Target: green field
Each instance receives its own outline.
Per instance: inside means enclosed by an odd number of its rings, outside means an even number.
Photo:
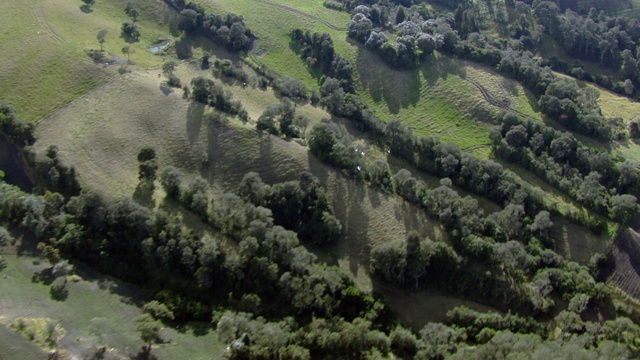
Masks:
[[[329,9],[322,5],[323,0],[262,0],[250,1],[216,0],[199,0],[195,2],[214,12],[242,14],[247,24],[257,37],[257,42],[250,55],[254,59],[266,65],[280,74],[300,79],[310,88],[318,88],[317,79],[310,74],[307,66],[293,50],[290,45],[290,31],[296,28],[330,34],[337,52],[350,60],[354,59],[356,50],[346,40],[346,25],[350,18],[349,14]]]
[[[39,0],[29,2],[3,1],[0,5],[0,21],[3,25],[3,30],[0,34],[0,42],[3,55],[0,59],[0,92],[7,103],[14,107],[23,121],[36,121],[68,103],[95,87],[103,84],[116,73],[120,65],[127,63],[120,50],[127,45],[120,37],[120,24],[128,19],[123,11],[127,0],[98,1],[89,14],[80,9],[81,2],[72,0]],[[133,52],[130,60],[141,67],[156,67],[162,62],[161,58],[152,54],[147,48],[160,37],[171,37],[168,26],[162,22],[171,20],[171,14],[161,6],[161,0],[144,0],[135,2],[141,14],[138,24],[141,34],[140,42],[131,45]],[[94,63],[84,52],[88,49],[100,49],[95,35],[102,29],[109,30],[103,47],[107,53],[111,54],[115,63],[109,66]]]
[[[0,286],[0,324],[9,324],[17,318],[32,319],[50,319],[64,330],[65,335],[57,344],[69,358],[84,358],[99,346],[106,345],[108,359],[118,359],[134,356],[138,353],[142,344],[132,319],[141,313],[141,309],[136,305],[147,298],[139,289],[83,268],[77,272],[83,280],[76,282],[68,282],[67,287],[69,291],[68,297],[63,301],[52,300],[49,293],[49,286],[32,281],[33,274],[49,266],[37,258],[27,256],[5,255],[8,266],[1,271]],[[209,329],[203,334],[194,336],[193,329],[188,327],[184,330],[177,331],[171,327],[164,327],[161,332],[164,343],[155,345],[152,353],[160,359],[214,359],[221,358],[225,346],[218,341],[215,331]],[[33,356],[36,352],[29,343],[12,342],[11,347],[2,346],[5,340],[13,338],[13,334],[3,335],[7,331],[0,325],[0,359],[4,359],[4,348],[26,357],[10,357],[5,359],[32,359],[45,358]]]

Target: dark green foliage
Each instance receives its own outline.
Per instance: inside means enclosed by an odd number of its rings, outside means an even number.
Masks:
[[[302,81],[298,79],[294,79],[288,76],[283,76],[285,77],[280,78],[273,83],[274,89],[283,96],[291,99],[295,101],[302,101],[308,99],[308,90]]]
[[[169,166],[163,168],[160,175],[160,181],[168,197],[172,198],[177,200],[180,194],[181,175],[177,169],[173,167]]]
[[[31,124],[24,123],[19,120],[11,107],[4,103],[0,105],[0,132],[9,139],[13,143],[21,146],[26,145],[31,145],[35,140],[33,133],[33,125]]]
[[[233,94],[209,79],[199,76],[191,80],[192,89],[191,92],[191,99],[201,103],[215,108],[221,111],[234,115],[239,115],[246,114],[243,110],[242,104],[238,101],[233,100]]]
[[[329,34],[311,33],[308,31],[304,32],[299,29],[291,30],[291,39],[299,48],[299,53],[301,57],[309,66],[319,70],[325,75],[339,80],[341,87],[347,92],[354,92],[353,68],[349,61],[335,53],[333,42]]]
[[[137,20],[138,16],[140,15],[139,13],[133,4],[134,3],[128,2],[124,10],[127,15],[128,16],[132,19],[134,24]]]
[[[232,51],[242,51],[248,49],[253,37],[251,30],[245,26],[243,17],[235,14],[220,15],[218,14],[206,13],[203,7],[190,2],[180,12],[178,19],[178,29],[188,36],[203,36],[217,44],[221,45]]]
[[[132,23],[126,22],[122,24],[121,29],[121,34],[124,39],[128,42],[135,42],[139,41],[140,35],[140,33],[136,24],[134,23]]]
[[[318,179],[307,173],[302,173],[299,181],[282,183],[271,186],[264,184],[256,173],[250,173],[244,176],[239,189],[239,193],[245,200],[250,201],[257,206],[269,208],[272,212],[275,223],[298,232],[302,240],[317,244],[326,244],[334,242],[339,238],[342,232],[342,224],[332,215],[324,188],[320,186]]]

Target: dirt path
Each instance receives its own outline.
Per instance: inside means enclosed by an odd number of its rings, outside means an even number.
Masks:
[[[304,12],[296,8],[285,5],[280,4],[267,0],[255,0],[267,5],[279,8],[293,13],[309,18],[320,22],[329,28],[333,30],[340,31],[345,31],[348,29],[345,27],[338,27],[318,17]]]
[[[513,112],[521,116],[526,118],[530,116],[510,107],[510,106],[503,102],[497,100],[493,98],[483,86],[475,81],[469,78],[464,79],[475,86],[480,92],[485,100],[490,104],[505,110]]]
[[[66,40],[59,35],[53,28],[48,21],[46,17],[46,11],[43,4],[39,4],[41,5],[36,10],[35,15],[37,20],[45,25],[47,29],[47,32],[57,41],[61,43],[66,43]]]

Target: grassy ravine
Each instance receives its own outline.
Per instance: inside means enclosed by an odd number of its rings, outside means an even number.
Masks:
[[[74,0],[37,0],[28,2],[18,1],[0,1],[0,21],[4,30],[0,33],[0,92],[2,99],[14,107],[23,121],[35,121],[47,115],[95,87],[103,84],[116,73],[120,65],[116,64],[106,67],[101,64],[95,64],[85,53],[85,49],[100,49],[95,35],[102,29],[109,30],[104,47],[107,53],[112,54],[117,62],[123,63],[121,49],[127,44],[119,37],[121,23],[128,20],[123,10],[127,0],[109,0],[97,1],[92,13],[85,13],[80,8],[81,2]],[[170,20],[170,14],[165,8],[161,0],[141,0],[135,2],[141,14],[138,24],[142,36],[139,42],[131,45],[134,52],[131,56],[132,62],[142,67],[159,66],[163,59],[150,53],[146,48],[160,37],[171,37],[168,26],[162,22]]]
[[[132,319],[142,312],[136,304],[145,299],[143,294],[134,287],[82,268],[78,273],[84,279],[78,282],[68,282],[69,296],[63,301],[55,301],[50,298],[48,286],[32,282],[32,275],[48,266],[31,256],[4,255],[9,266],[1,271],[0,286],[0,324],[7,324],[18,318],[36,319],[50,318],[64,329],[65,335],[58,343],[58,348],[63,350],[69,358],[82,358],[91,351],[92,347],[106,345],[108,359],[119,359],[137,355],[142,344]],[[204,334],[194,335],[193,330],[179,331],[170,327],[165,327],[160,331],[165,343],[155,345],[152,353],[160,359],[214,359],[221,358],[225,345],[218,341],[215,331],[207,330]],[[25,343],[18,340],[5,347],[4,342],[16,337],[13,333],[4,334],[8,331],[0,325],[0,359],[38,359],[47,357],[35,356],[38,352],[31,343]],[[16,357],[3,357],[8,354],[22,354]]]

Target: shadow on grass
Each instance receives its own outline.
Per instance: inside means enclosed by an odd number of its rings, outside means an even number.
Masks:
[[[137,203],[143,206],[151,209],[155,208],[155,202],[153,198],[153,194],[154,188],[140,182],[137,186],[133,194],[132,199]]]
[[[79,7],[82,12],[86,14],[92,13],[93,11],[93,9],[89,6],[85,4],[84,4]]]
[[[360,76],[360,81],[363,89],[369,92],[374,102],[377,103],[383,102],[386,106],[391,114],[398,114],[401,109],[417,105],[421,98],[421,93],[422,81],[419,75],[420,71],[419,67],[406,70],[400,70],[394,69],[382,61],[379,55],[369,50],[358,44],[358,51],[356,58],[355,66]]]
[[[186,131],[188,139],[192,144],[194,142],[198,139],[202,125],[203,116],[205,111],[205,107],[203,104],[193,101],[189,105],[187,112]]]

